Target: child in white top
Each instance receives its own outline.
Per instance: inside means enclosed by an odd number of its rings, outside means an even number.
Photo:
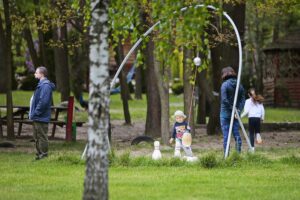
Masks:
[[[248,90],[249,99],[246,100],[243,113],[242,112],[241,117],[243,117],[248,114],[249,126],[250,143],[254,151],[254,141],[255,135],[256,133],[256,137],[257,143],[261,143],[260,128],[261,121],[263,121],[265,116],[265,111],[262,102],[264,98],[260,95],[256,95],[255,89],[251,88]]]

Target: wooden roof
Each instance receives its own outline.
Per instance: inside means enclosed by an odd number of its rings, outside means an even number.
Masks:
[[[264,47],[264,51],[282,50],[300,50],[300,30],[298,30],[287,34],[286,36],[279,39],[277,41],[270,44],[265,48]]]

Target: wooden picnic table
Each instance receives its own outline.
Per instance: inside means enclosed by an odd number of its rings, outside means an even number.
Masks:
[[[22,127],[23,124],[31,124],[34,122],[33,121],[28,119],[29,112],[30,108],[29,106],[13,106],[13,118],[15,123],[19,123],[18,132],[18,136],[20,136],[21,135]],[[54,138],[56,127],[57,125],[62,127],[62,126],[66,124],[66,121],[63,121],[59,120],[59,114],[63,111],[67,111],[68,109],[67,107],[59,106],[51,106],[51,110],[52,114],[54,111],[54,117],[52,117],[49,123],[53,124],[51,137]],[[6,116],[3,117],[2,118],[0,114],[0,132],[2,129],[2,124],[5,124],[6,122]],[[77,125],[80,126],[84,123],[82,122],[78,122]],[[6,106],[0,106],[0,109],[6,108]],[[0,113],[1,115],[1,111]]]

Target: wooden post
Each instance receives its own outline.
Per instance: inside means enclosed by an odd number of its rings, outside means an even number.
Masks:
[[[74,103],[74,96],[70,96],[68,102],[67,118],[66,131],[66,139],[67,141],[71,141],[72,139],[72,125],[73,119]]]

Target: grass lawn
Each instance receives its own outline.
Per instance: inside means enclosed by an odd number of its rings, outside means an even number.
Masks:
[[[266,107],[266,113],[265,122],[269,123],[274,122],[300,122],[300,110],[293,108],[278,108]],[[143,100],[133,100],[129,101],[129,105],[131,117],[133,121],[140,120],[146,120],[146,109],[147,111],[146,102],[146,98],[147,97],[143,96]],[[122,104],[119,94],[115,95],[111,95],[111,102],[110,111],[112,120],[123,120],[124,118]],[[28,106],[31,97],[33,93],[32,91],[13,91],[13,101],[14,105],[21,105]],[[178,109],[183,109],[183,99],[182,95],[178,96],[170,95],[170,116]],[[81,121],[87,121],[87,112],[77,112],[76,116],[76,120]],[[60,95],[58,92],[54,92],[54,104],[58,105],[60,101]],[[0,105],[5,105],[6,103],[5,95],[0,93]],[[88,99],[88,95],[86,92],[84,95],[84,99]],[[76,106],[80,108],[79,102],[76,102]],[[246,124],[247,120],[248,119],[244,118],[243,120]]]
[[[300,199],[300,153],[298,148],[281,148],[259,149],[254,155],[244,153],[240,156],[233,153],[226,161],[221,158],[223,152],[210,150],[194,152],[200,159],[197,163],[191,164],[171,157],[173,149],[161,151],[166,158],[160,161],[154,161],[145,156],[133,157],[127,152],[141,148],[141,152],[152,152],[152,146],[148,145],[127,149],[118,149],[110,155],[109,182],[109,191],[110,199],[120,200],[163,199],[229,199],[268,199],[272,200],[293,199]],[[79,159],[85,145],[85,141],[79,141],[75,143],[67,143],[63,141],[50,141],[50,152],[49,158],[39,161],[34,161],[34,153],[27,153],[33,151],[33,144],[25,141],[14,150],[0,149],[0,200],[12,200],[19,199],[26,200],[45,199],[49,200],[82,199],[83,185],[85,170],[85,162]],[[296,109],[278,108],[266,108],[266,122],[300,122],[300,111]],[[146,114],[145,97],[142,101],[133,100],[129,102],[132,120],[144,120]],[[123,119],[121,99],[119,95],[112,95],[111,100],[111,119]],[[18,91],[13,93],[14,99],[14,105],[27,105],[33,92]],[[170,99],[171,113],[183,107],[182,96],[172,96]],[[77,117],[86,120],[86,112],[79,112]],[[59,101],[59,94],[54,92],[54,100],[56,106]],[[5,105],[5,96],[0,94],[0,105]],[[87,99],[87,93],[84,98]]]
[[[127,199],[131,200],[150,199],[226,199],[276,199],[280,200],[285,199],[299,199],[300,193],[300,173],[299,169],[300,165],[300,157],[288,156],[283,159],[270,159],[258,153],[255,155],[244,154],[240,157],[234,157],[228,163],[218,157],[216,161],[222,163],[210,169],[202,166],[201,161],[210,163],[209,156],[202,155],[202,158],[199,163],[191,164],[183,162],[179,160],[170,159],[159,162],[152,161],[148,158],[130,158],[126,161],[122,155],[118,158],[119,162],[111,162],[111,166],[109,170],[109,191],[110,199]],[[45,199],[49,200],[70,199],[82,199],[83,185],[85,167],[84,162],[80,158],[80,151],[85,144],[79,143],[73,144],[60,142],[60,144],[52,144],[53,151],[49,158],[39,161],[33,161],[33,154],[18,152],[0,152],[0,199],[10,200],[19,199],[26,200]],[[69,150],[60,151],[62,149],[68,147]],[[295,148],[292,152],[296,152]]]

